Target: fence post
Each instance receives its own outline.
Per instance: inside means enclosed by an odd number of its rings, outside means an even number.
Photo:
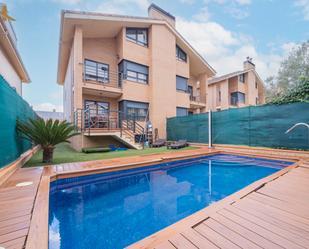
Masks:
[[[208,148],[212,148],[212,119],[211,121],[212,117],[211,110],[209,110],[208,115]]]

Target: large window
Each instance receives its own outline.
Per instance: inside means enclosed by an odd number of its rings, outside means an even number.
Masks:
[[[126,35],[127,39],[136,43],[143,46],[147,46],[148,44],[148,31],[147,29],[139,28],[126,28]]]
[[[84,64],[84,74],[85,80],[92,80],[101,82],[106,83],[104,82],[109,82],[109,65],[91,60],[85,59]]]
[[[119,103],[119,108],[121,112],[125,114],[125,117],[133,118],[136,120],[144,121],[147,117],[149,103],[130,101],[124,100]]]
[[[240,92],[235,92],[231,93],[231,105],[233,105],[244,104],[245,102],[245,94]]]
[[[176,58],[182,61],[187,62],[187,55],[177,44],[176,46]]]
[[[148,82],[148,67],[143,65],[132,62],[125,60],[123,60],[119,65],[119,71],[123,76],[124,79],[140,83],[147,84]]]
[[[176,107],[176,116],[187,116],[188,114],[188,109],[186,108],[180,107]]]
[[[176,89],[180,91],[187,92],[188,92],[188,87],[187,78],[182,77],[180,76],[176,76]]]

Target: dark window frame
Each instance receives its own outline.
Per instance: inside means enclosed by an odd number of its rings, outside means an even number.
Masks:
[[[132,114],[129,114],[129,110],[133,110],[133,114],[134,112],[133,116],[136,121],[145,121],[145,120],[147,117],[147,113],[149,109],[149,103],[145,102],[135,101],[127,100],[123,100],[119,102],[119,108],[122,104],[122,110],[119,110],[125,114],[124,118],[129,116],[132,115]],[[145,108],[131,107],[126,106],[130,103],[135,103],[144,104],[145,106]],[[145,115],[139,115],[139,110],[143,110],[144,114]]]
[[[84,61],[84,80],[88,81],[89,79],[90,81],[93,80],[99,82],[105,83],[109,83],[110,79],[110,69],[109,64],[108,64],[101,62],[85,58]],[[106,71],[107,77],[100,77],[98,69],[99,65],[101,65],[106,66],[107,70]],[[88,63],[86,62],[91,62],[96,64],[95,69],[95,74],[91,74],[88,70],[88,74],[87,71],[87,67],[92,67],[86,64]]]
[[[176,43],[176,58],[181,61],[186,62],[187,62],[187,55]],[[181,55],[182,53],[184,58],[181,57]]]
[[[135,28],[127,27],[126,30],[126,39],[128,39],[128,40],[133,42],[139,45],[146,47],[148,47],[148,29],[146,28]],[[146,33],[146,42],[142,41],[141,42],[138,38],[138,32],[140,31],[145,31]],[[135,38],[129,37],[127,33],[127,31],[134,31],[135,33]]]
[[[189,87],[188,82],[188,78],[182,76],[176,75],[176,90],[179,91],[187,93],[189,93],[188,89]],[[187,81],[186,84],[186,89],[185,90],[177,87],[178,86],[177,83],[177,77],[184,79]],[[192,93],[193,95],[193,92]]]
[[[245,104],[246,96],[246,94],[241,92],[232,92],[230,96],[231,98],[231,105],[236,106],[239,104]],[[240,98],[240,95],[244,97],[242,98]],[[242,101],[240,103],[240,100],[244,100]],[[234,95],[236,94],[236,96],[232,96]]]
[[[118,67],[119,73],[123,75],[122,79],[137,83],[149,85],[149,67],[145,65],[128,60],[123,59],[118,63]],[[147,68],[148,74],[142,73],[143,72],[138,72],[134,70],[125,68],[124,64],[126,63],[124,62],[131,63]],[[129,76],[129,79],[128,76],[128,71],[131,72],[136,73],[136,77]],[[145,76],[146,80],[143,79],[137,76],[141,75]],[[121,69],[120,67],[121,65]]]
[[[245,74],[243,73],[244,74],[240,74],[239,77],[239,82],[245,83]]]
[[[189,109],[188,108],[176,106],[176,116],[188,116]],[[177,115],[178,111],[178,110],[182,109],[180,110],[186,110],[186,115]]]

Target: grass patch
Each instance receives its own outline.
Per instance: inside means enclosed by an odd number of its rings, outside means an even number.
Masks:
[[[82,152],[78,152],[71,148],[69,144],[65,143],[60,144],[55,147],[54,155],[53,164],[67,163],[74,162],[79,162],[97,160],[116,158],[127,157],[131,156],[146,155],[159,153],[166,152],[173,152],[181,150],[187,150],[196,149],[196,147],[191,147],[191,146],[184,148],[176,150],[167,149],[166,147],[154,148],[146,148],[143,150],[138,150],[130,149],[126,151],[117,151],[109,152],[93,153],[87,154]],[[42,151],[38,151],[24,166],[25,167],[41,166],[48,165],[42,163]]]

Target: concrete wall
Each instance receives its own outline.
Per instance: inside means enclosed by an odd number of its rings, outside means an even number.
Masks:
[[[64,83],[63,96],[63,105],[64,115],[64,119],[70,122],[74,121],[73,120],[73,97],[72,99],[73,91],[73,84],[74,86],[73,77],[73,62],[72,49],[71,51],[67,69]]]
[[[16,71],[8,59],[8,57],[3,48],[0,45],[0,73],[4,78],[12,87],[16,89],[16,92],[20,95],[22,95],[22,84],[21,80]]]

